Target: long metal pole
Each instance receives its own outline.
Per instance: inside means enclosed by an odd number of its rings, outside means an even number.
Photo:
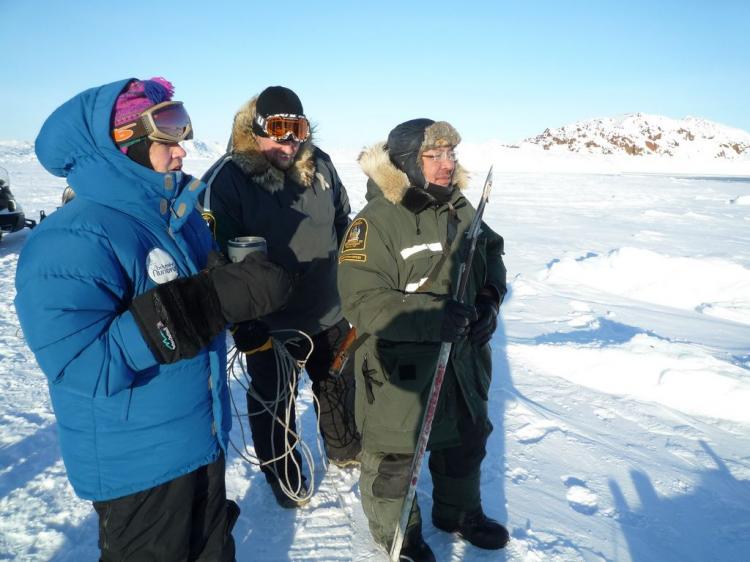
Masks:
[[[390,553],[391,562],[398,561],[415,495],[418,480],[429,439],[430,434],[452,346],[452,342],[442,342],[434,375],[425,410],[409,475],[409,486],[403,503],[399,522],[395,531]],[[459,280],[454,297],[458,302],[463,299],[470,272],[482,217],[492,184],[492,166],[486,178],[481,199],[473,220],[467,232],[467,242],[470,244],[466,259],[461,263],[458,274]]]

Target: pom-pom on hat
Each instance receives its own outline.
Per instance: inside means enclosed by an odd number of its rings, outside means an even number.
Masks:
[[[143,111],[156,104],[171,100],[174,93],[174,87],[170,82],[161,77],[155,77],[148,80],[132,80],[118,97],[115,103],[112,114],[112,126],[115,128],[137,119]],[[119,148],[123,153],[127,153],[127,147]]]
[[[125,90],[117,97],[113,112],[113,126],[116,127],[135,120],[143,111],[156,104],[171,100],[174,93],[174,88],[170,82],[160,77],[156,77],[149,80],[135,80],[129,83]]]

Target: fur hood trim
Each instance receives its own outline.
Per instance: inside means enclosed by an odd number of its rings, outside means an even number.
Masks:
[[[231,145],[230,150],[233,162],[256,182],[267,187],[276,187],[284,184],[285,176],[295,182],[306,187],[312,186],[315,178],[314,146],[312,142],[313,137],[312,132],[306,141],[301,144],[292,166],[284,172],[272,165],[260,151],[257,141],[252,130],[252,125],[255,114],[257,95],[241,107],[235,116],[232,131]]]
[[[358,161],[363,171],[381,190],[385,199],[395,204],[401,203],[405,193],[410,187],[410,183],[405,173],[396,168],[390,160],[388,153],[385,149],[385,142],[380,142],[364,150],[358,157]],[[468,185],[469,175],[460,164],[456,163],[453,179],[453,186],[463,191]]]

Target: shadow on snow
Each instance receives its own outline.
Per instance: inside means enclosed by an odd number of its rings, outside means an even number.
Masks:
[[[750,556],[750,481],[736,479],[725,464],[704,441],[700,441],[701,446],[716,465],[716,469],[703,471],[700,475],[700,483],[684,492],[667,497],[659,495],[647,474],[639,470],[631,470],[631,481],[638,495],[639,504],[637,508],[629,505],[618,483],[613,480],[609,481],[618,520],[629,549],[630,558],[635,562],[658,561],[702,562],[707,561],[733,561],[748,560]]]

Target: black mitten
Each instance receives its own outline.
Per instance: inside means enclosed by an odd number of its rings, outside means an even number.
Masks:
[[[475,307],[471,305],[464,304],[454,300],[448,300],[445,306],[443,320],[441,327],[441,340],[445,342],[455,342],[468,335],[470,326],[477,318],[477,313]]]
[[[130,309],[145,339],[158,362],[165,364],[196,356],[215,337],[225,328],[226,322],[222,315],[220,302],[207,273],[202,272],[190,277],[177,279],[160,285],[133,299]]]
[[[247,255],[242,261],[218,267],[208,272],[221,305],[222,316],[230,323],[238,323],[264,316],[282,307],[292,289],[291,277],[282,267],[269,260],[263,252],[255,252]]]
[[[475,307],[479,318],[471,325],[469,338],[471,343],[480,347],[486,344],[491,338],[497,326],[497,318],[499,311],[499,300],[495,291],[488,289],[481,289],[475,300]]]
[[[250,354],[271,349],[270,335],[268,326],[264,322],[257,320],[246,322],[238,324],[233,328],[232,333],[236,348],[240,351],[244,353]]]
[[[290,278],[281,267],[271,262],[261,253],[250,254],[241,262],[222,265],[186,278],[180,278],[158,286],[133,299],[130,309],[148,345],[160,363],[172,363],[181,359],[194,357],[231,323],[239,323],[263,316],[282,307],[291,288]]]

